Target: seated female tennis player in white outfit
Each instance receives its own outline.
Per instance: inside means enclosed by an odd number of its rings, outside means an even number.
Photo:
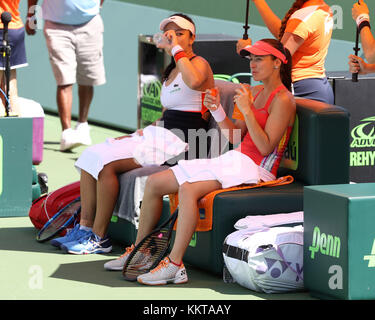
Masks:
[[[111,242],[106,233],[117,200],[119,189],[119,184],[117,175],[139,167],[163,163],[173,157],[185,152],[187,148],[187,129],[207,129],[208,122],[203,119],[203,99],[205,90],[214,86],[213,74],[209,63],[203,58],[194,54],[192,46],[195,39],[195,26],[193,21],[188,17],[182,14],[175,14],[161,21],[160,28],[169,42],[157,46],[164,49],[166,53],[173,57],[171,64],[166,68],[163,86],[161,92],[161,100],[164,110],[159,126],[149,126],[131,135],[108,140],[101,144],[95,145],[86,149],[74,165],[80,170],[81,208],[81,214],[80,225],[76,225],[74,229],[64,237],[55,239],[50,242],[66,252],[76,254],[103,253],[110,252],[112,248]],[[185,142],[167,129],[177,129],[184,133]],[[195,154],[189,153],[189,157],[195,158]]]
[[[279,41],[272,39],[266,39],[257,42],[247,49],[250,56],[250,67],[254,80],[264,82],[261,86],[251,87],[243,85],[241,89],[236,90],[235,100],[236,106],[233,117],[237,119],[233,122],[228,118],[220,105],[219,96],[214,97],[207,92],[204,103],[221,128],[228,132],[227,138],[235,145],[239,143],[238,147],[216,158],[210,159],[180,160],[177,165],[165,171],[154,174],[148,177],[141,209],[140,222],[136,241],[137,245],[156,225],[161,215],[163,195],[172,194],[178,192],[179,202],[179,211],[174,244],[169,256],[165,257],[156,268],[145,274],[138,276],[138,282],[150,285],[158,285],[170,283],[184,283],[188,281],[187,273],[182,262],[185,251],[190,241],[198,220],[198,210],[197,203],[200,198],[217,189],[275,179],[276,173],[291,132],[295,117],[295,102],[291,91],[291,57],[289,52]],[[234,130],[241,130],[241,141],[234,141]],[[125,260],[133,248],[130,248],[121,260]]]

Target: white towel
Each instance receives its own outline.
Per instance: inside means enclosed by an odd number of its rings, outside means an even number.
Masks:
[[[266,228],[288,224],[297,223],[303,223],[303,211],[297,211],[299,212],[283,213],[263,215],[250,215],[237,221],[234,227],[239,230],[245,229],[252,230],[261,230]]]
[[[137,162],[143,166],[155,164],[160,165],[166,161],[178,155],[182,152],[188,150],[188,144],[184,142],[176,135],[169,130],[156,126],[147,126],[143,131],[143,136],[141,136],[142,140],[138,143],[134,151],[133,155]]]
[[[75,166],[80,173],[81,168],[97,179],[100,172],[106,164],[118,160],[133,158],[142,166],[159,165],[187,150],[189,146],[178,137],[170,131],[162,127],[151,126],[144,128],[142,137],[135,133],[125,138],[119,140],[112,138],[107,139],[104,143],[94,145],[86,148],[76,162]]]

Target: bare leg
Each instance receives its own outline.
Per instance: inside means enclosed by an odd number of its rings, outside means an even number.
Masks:
[[[93,86],[88,86],[80,85],[78,86],[79,104],[79,116],[78,121],[82,123],[87,121],[88,118],[89,108],[93,98],[94,90]]]
[[[169,256],[172,261],[178,264],[181,262],[187,247],[195,230],[198,219],[198,200],[207,194],[213,191],[221,188],[221,184],[217,180],[205,181],[191,183],[185,183],[179,187],[179,210],[175,241],[171,252]]]
[[[9,87],[9,97],[10,109],[9,111],[11,115],[13,115],[11,114],[19,115],[18,98],[17,82],[16,75],[16,69],[12,69],[10,72]],[[0,93],[0,116],[5,115],[5,108],[6,102],[5,98],[2,93],[1,95]],[[4,71],[0,70],[0,86],[2,90],[6,93],[6,91],[4,79]]]
[[[71,127],[71,119],[72,101],[73,97],[72,96],[72,85],[64,85],[62,86],[58,86],[57,89],[57,98],[56,96],[60,119],[62,127],[63,130],[67,129]]]
[[[178,183],[175,177],[173,172],[170,170],[166,170],[152,175],[148,177],[146,184],[143,200],[142,201],[140,218],[139,227],[135,244],[136,245],[149,233],[150,233],[158,222],[160,218],[162,210],[163,198],[164,195],[177,192],[178,190]]]
[[[2,93],[0,95],[0,116],[5,116],[5,99]],[[4,72],[1,70],[0,71],[0,87],[5,93],[3,81],[3,76]]]
[[[119,187],[118,174],[120,174],[139,167],[141,166],[132,159],[126,159],[122,160],[114,161],[105,166],[100,173],[98,179],[96,186],[96,213],[93,227],[93,231],[97,236],[103,237],[106,235],[109,223],[118,197]]]
[[[9,98],[11,110],[11,114],[12,113],[16,115],[19,115],[20,109],[19,111],[18,98],[18,94],[16,73],[16,69],[12,69],[10,72],[9,94]]]
[[[81,212],[80,225],[88,227],[92,227],[94,222],[96,209],[96,188],[97,182],[95,178],[85,171],[81,170],[80,186],[81,206]]]

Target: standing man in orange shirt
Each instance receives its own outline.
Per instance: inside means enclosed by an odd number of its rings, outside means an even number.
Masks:
[[[353,5],[352,12],[352,16],[356,23],[360,33],[361,41],[362,46],[365,58],[368,63],[367,63],[361,58],[357,56],[353,55],[349,55],[349,60],[350,72],[362,74],[373,73],[375,72],[375,39],[371,31],[369,11],[367,4],[362,0],[360,0],[358,4],[357,2]]]
[[[11,70],[10,73],[9,94],[10,106],[10,115],[19,115],[19,110],[17,101],[18,95],[16,73],[16,69],[27,66],[26,52],[24,43],[25,31],[24,26],[19,13],[19,6],[20,0],[0,0],[0,16],[5,10],[11,14],[12,18],[8,25],[8,39],[11,50],[10,61]],[[4,82],[5,59],[0,59],[0,78],[1,88],[4,92],[5,83]],[[4,100],[0,99],[0,116],[5,116]],[[4,26],[0,20],[0,39],[2,42],[3,36],[3,30]]]
[[[267,27],[274,36],[279,39],[292,54],[292,76],[294,95],[300,97],[311,99],[333,104],[334,100],[333,90],[327,80],[325,72],[325,59],[327,55],[333,29],[333,15],[329,6],[322,0],[296,0],[285,16],[282,20],[274,14],[268,5],[265,0],[252,0],[254,3]],[[251,44],[251,40],[239,40],[237,44],[237,52],[240,53],[243,48]]]

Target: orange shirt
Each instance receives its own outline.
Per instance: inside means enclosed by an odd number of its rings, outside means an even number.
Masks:
[[[12,15],[12,19],[8,25],[9,30],[10,29],[18,29],[22,27],[23,27],[23,23],[20,17],[20,14],[18,9],[19,7],[20,0],[1,0],[0,3],[0,14],[1,16],[2,12],[7,11]],[[0,29],[3,29],[3,25],[0,19]]]
[[[285,31],[301,37],[304,41],[303,43],[293,55],[292,64],[292,82],[308,78],[321,78],[325,77],[325,59],[327,55],[333,28],[333,15],[329,6],[321,1],[317,0],[310,0],[305,3],[302,8],[296,11],[290,18],[287,23]]]

